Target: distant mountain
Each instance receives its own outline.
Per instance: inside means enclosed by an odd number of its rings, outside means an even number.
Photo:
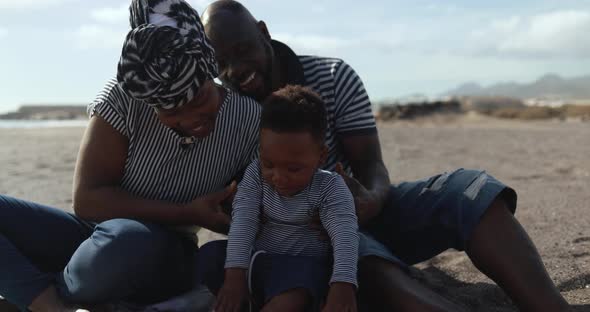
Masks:
[[[445,92],[444,95],[457,96],[501,96],[512,97],[521,99],[534,98],[541,98],[570,100],[581,99],[590,99],[590,75],[574,78],[563,78],[555,74],[548,74],[529,84],[525,84],[510,82],[500,83],[485,87],[473,82],[463,84],[456,88]]]

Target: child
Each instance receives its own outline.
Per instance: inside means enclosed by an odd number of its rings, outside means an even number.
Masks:
[[[233,204],[232,221],[228,242],[224,284],[218,295],[215,311],[239,311],[248,296],[248,284],[252,287],[253,301],[271,311],[302,311],[312,306],[317,308],[327,294],[325,309],[332,311],[356,311],[356,301],[358,246],[357,223],[353,198],[344,181],[338,174],[319,169],[328,154],[324,141],[327,124],[327,114],[324,104],[319,96],[308,89],[297,86],[287,86],[271,95],[263,104],[260,135],[260,159],[253,162],[248,168],[240,184]],[[318,215],[331,240],[321,239],[321,233],[310,226],[314,217]]]

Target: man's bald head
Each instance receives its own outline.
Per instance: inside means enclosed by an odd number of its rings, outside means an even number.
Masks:
[[[209,5],[205,10],[201,19],[208,37],[217,42],[222,42],[232,41],[227,35],[232,35],[237,31],[244,34],[254,35],[258,36],[262,35],[270,39],[264,22],[257,21],[248,10],[239,2],[232,0],[218,0]]]
[[[262,100],[272,92],[278,72],[278,67],[274,66],[275,61],[274,54],[271,44],[271,38],[264,21],[257,21],[241,3],[233,0],[219,0],[211,4],[203,13],[202,20],[206,34],[215,49],[220,71],[220,79],[225,83],[258,100]]]
[[[211,17],[218,17],[218,15],[228,15],[234,18],[239,18],[247,20],[256,24],[256,20],[246,8],[240,3],[236,1],[232,0],[218,0],[209,5],[203,13],[201,17],[203,24],[208,24]]]

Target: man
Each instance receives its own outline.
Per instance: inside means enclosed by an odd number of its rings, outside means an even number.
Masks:
[[[209,6],[202,17],[205,30],[215,49],[220,71],[220,79],[227,85],[261,101],[273,91],[288,84],[299,84],[310,88],[321,95],[327,106],[329,128],[326,140],[329,147],[329,156],[323,168],[354,176],[345,178],[354,195],[359,221],[363,232],[360,244],[360,284],[364,294],[377,307],[407,311],[456,311],[461,310],[445,299],[425,288],[406,274],[407,266],[428,259],[449,248],[464,250],[476,266],[505,290],[519,308],[526,311],[564,311],[569,307],[549,277],[535,247],[522,227],[513,216],[516,206],[516,192],[482,171],[461,170],[419,181],[390,186],[389,176],[382,159],[378,135],[369,100],[361,81],[352,68],[339,59],[310,56],[298,56],[284,44],[272,39],[264,21],[258,21],[238,2],[231,0],[220,0]]]

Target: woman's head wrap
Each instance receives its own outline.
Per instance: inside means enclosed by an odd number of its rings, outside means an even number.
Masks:
[[[199,88],[205,81],[214,79],[218,74],[214,50],[205,35],[204,29],[197,12],[187,2],[180,0],[133,0],[130,7],[130,22],[132,29],[126,37],[118,67],[117,79],[123,90],[132,97],[145,102],[151,106],[162,109],[169,109],[178,107],[190,101],[197,93]]]

